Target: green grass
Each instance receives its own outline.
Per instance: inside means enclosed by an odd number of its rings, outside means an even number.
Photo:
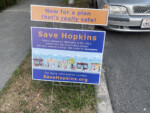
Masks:
[[[96,107],[95,90],[93,85],[89,85],[68,83],[56,83],[45,81],[38,81],[32,80],[31,65],[31,54],[30,52],[22,63],[16,70],[8,81],[5,86],[0,92],[0,112],[13,112],[34,113],[42,112],[59,113],[88,113],[96,113]],[[10,107],[6,108],[5,107],[9,102],[11,105]],[[78,87],[71,87],[75,85],[80,86]],[[60,85],[68,85],[66,86],[58,86]],[[34,108],[38,107],[38,109]],[[56,85],[53,84],[58,84]],[[14,97],[12,98],[9,97]]]

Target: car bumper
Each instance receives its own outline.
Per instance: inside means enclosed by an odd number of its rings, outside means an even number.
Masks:
[[[134,16],[124,15],[120,15],[116,16],[110,15],[108,21],[108,26],[104,28],[116,31],[136,32],[150,32],[150,28],[141,28],[142,23],[144,19],[150,19],[150,16]]]

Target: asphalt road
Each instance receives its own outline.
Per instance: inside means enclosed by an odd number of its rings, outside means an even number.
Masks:
[[[104,66],[107,84],[108,86],[109,92],[114,113],[150,113],[150,33],[129,33],[113,32],[107,31],[105,44],[104,55]]]
[[[23,0],[16,5],[3,11],[4,12],[0,12],[0,91],[4,85],[5,85],[6,81],[10,78],[12,74],[15,70],[21,63],[29,51],[31,47],[31,39],[30,26],[38,26],[40,27],[45,26],[43,27],[47,26],[47,23],[37,22],[31,22],[30,19],[30,4],[38,4],[45,5],[43,4],[50,5],[58,5],[63,1],[61,0],[50,1],[48,0]]]

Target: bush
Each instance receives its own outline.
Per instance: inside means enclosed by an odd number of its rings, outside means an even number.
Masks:
[[[17,0],[0,0],[0,10],[2,10],[6,8],[7,7],[9,7],[15,4],[16,4]]]
[[[0,10],[4,9],[5,7],[6,9],[6,4],[4,0],[0,0]]]

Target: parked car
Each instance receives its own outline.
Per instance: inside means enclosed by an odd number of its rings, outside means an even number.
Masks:
[[[105,28],[112,30],[119,31],[123,31],[140,32],[150,32],[150,0],[90,0],[90,5],[95,8],[104,9],[108,9],[109,11],[108,26]]]

